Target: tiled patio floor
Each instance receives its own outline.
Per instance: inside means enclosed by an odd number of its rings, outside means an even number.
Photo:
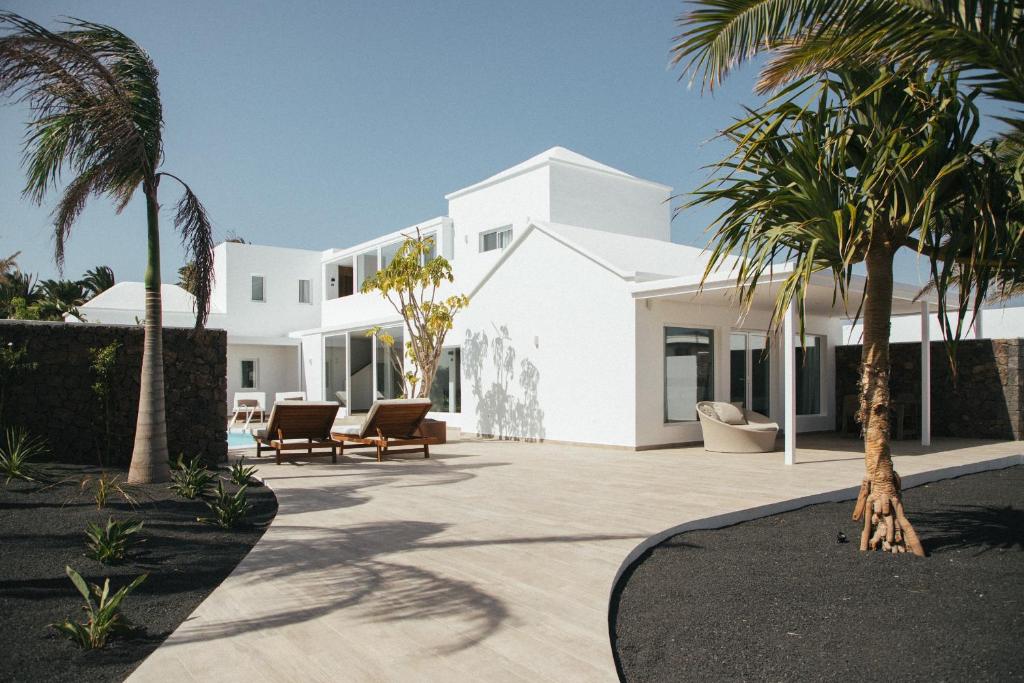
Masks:
[[[863,467],[858,442],[829,436],[800,436],[799,466],[783,466],[782,455],[720,455],[693,448],[635,452],[550,444],[466,441],[433,448],[431,460],[407,459],[379,463],[358,457],[306,465],[264,466],[262,472],[279,497],[280,511],[271,528],[241,565],[135,673],[131,681],[426,681],[483,680],[614,681],[615,674],[607,632],[607,603],[611,585],[625,557],[647,537],[684,522],[858,485]],[[897,445],[897,470],[905,475],[1024,454],[1023,443],[940,440],[925,455],[920,446]]]

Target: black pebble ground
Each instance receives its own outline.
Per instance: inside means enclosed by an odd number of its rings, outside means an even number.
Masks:
[[[78,495],[78,482],[86,475],[96,475],[95,469],[56,464],[50,467],[50,481],[65,481],[61,485],[46,487],[15,481],[6,486],[0,485],[0,681],[122,681],[220,584],[255,544],[277,512],[276,498],[267,487],[249,488],[246,495],[254,507],[245,526],[233,532],[198,523],[196,518],[210,514],[204,503],[177,498],[164,484],[135,488],[140,503],[135,509],[118,499],[100,511],[88,494]],[[115,639],[102,651],[83,652],[48,626],[68,618],[83,621],[82,601],[64,572],[65,564],[73,567],[88,581],[102,584],[103,577],[110,577],[112,591],[148,571],[150,577],[125,600],[122,611],[138,630],[132,637]],[[137,536],[144,538],[125,563],[110,568],[85,557],[86,522],[105,523],[108,517],[141,519],[145,526]]]
[[[903,492],[908,515],[930,556],[926,558],[858,552],[860,525],[850,520],[853,502],[817,505],[717,530],[688,532],[671,538],[649,551],[620,580],[612,600],[611,619],[614,647],[622,678],[628,681],[815,681],[1024,681],[1024,467],[1020,466],[928,484]],[[841,531],[850,542],[837,543]]]

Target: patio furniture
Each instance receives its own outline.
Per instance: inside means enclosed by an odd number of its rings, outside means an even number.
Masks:
[[[282,401],[306,401],[306,393],[303,391],[294,391],[292,392],[275,392],[275,404]]]
[[[434,439],[418,435],[418,428],[433,404],[429,398],[418,399],[389,399],[375,401],[361,424],[336,427],[332,430],[331,436],[338,444],[343,454],[345,445],[357,444],[376,447],[377,460],[381,462],[387,453],[423,452],[425,458],[429,458],[429,445]],[[416,446],[413,448],[390,450],[395,446]]]
[[[305,457],[323,457],[330,455],[333,462],[337,462],[338,445],[331,437],[331,431],[339,406],[333,402],[314,402],[282,401],[273,406],[266,428],[257,431],[254,435],[257,445],[257,457],[261,457],[264,450],[274,450],[277,465],[285,459],[292,460],[299,459],[301,455],[291,455],[288,451],[305,451]],[[329,449],[329,451],[314,453],[314,449]]]
[[[697,411],[702,429],[705,450],[713,452],[732,453],[749,453],[770,452],[775,450],[775,442],[779,427],[767,417],[759,413],[741,408],[730,403],[707,401],[697,402]]]
[[[232,429],[239,418],[244,417],[245,421],[242,431],[248,431],[250,424],[258,414],[257,422],[262,422],[265,416],[265,404],[266,396],[264,392],[235,392],[233,402],[233,407],[232,416],[228,425],[228,432]]]

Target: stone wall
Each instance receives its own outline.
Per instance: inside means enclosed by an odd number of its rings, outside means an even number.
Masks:
[[[27,347],[29,360],[37,365],[4,387],[3,421],[10,426],[22,426],[49,442],[55,460],[99,464],[101,452],[105,465],[128,465],[134,441],[143,345],[143,328],[139,326],[52,323],[0,320],[0,344],[9,348]],[[226,331],[209,329],[198,333],[185,329],[164,328],[163,333],[168,448],[171,454],[199,455],[212,464],[226,459]],[[92,368],[90,349],[100,348],[116,341],[120,344],[111,378],[110,419],[110,445],[108,449],[103,405],[92,388],[97,378]]]
[[[954,384],[944,342],[931,342],[932,434],[936,436],[1012,439],[1024,439],[1024,406],[1021,401],[1024,387],[1024,339],[963,340],[958,344],[957,355],[958,378]],[[920,397],[920,342],[891,344],[891,396]],[[836,347],[836,417],[841,421],[843,397],[848,394],[857,394],[861,353],[861,345]]]

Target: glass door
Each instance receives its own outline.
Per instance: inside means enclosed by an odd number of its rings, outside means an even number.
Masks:
[[[730,401],[742,405],[747,409],[766,415],[770,415],[770,361],[767,349],[767,334],[756,332],[735,332],[730,335]]]

